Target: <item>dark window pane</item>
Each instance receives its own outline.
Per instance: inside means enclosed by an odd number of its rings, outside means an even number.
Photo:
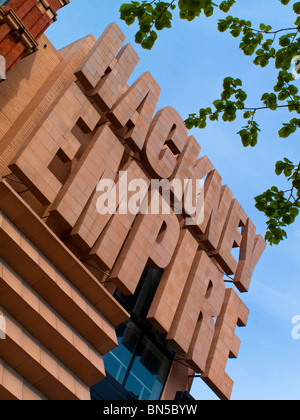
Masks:
[[[133,296],[127,296],[123,295],[120,291],[117,291],[115,296],[124,307],[125,309],[134,314],[137,318],[141,319],[145,319],[147,315],[156,292],[160,281],[163,274],[163,270],[159,269],[154,269],[147,265],[144,271],[138,286]]]
[[[126,373],[132,358],[132,354],[134,353],[141,331],[136,327],[134,323],[130,322],[123,324],[116,329],[119,344],[117,348],[112,351],[105,356],[104,355],[104,360],[106,369],[118,382],[123,383]]]
[[[141,289],[139,293],[139,296],[133,309],[133,313],[140,319],[146,319],[149,310],[154,297],[163,274],[163,270],[158,269],[154,269],[147,267],[144,273],[144,277],[142,280]]]
[[[115,296],[127,311],[131,313],[132,319],[123,324],[116,329],[118,340],[118,347],[113,350],[108,354],[104,358],[105,367],[108,374],[111,375],[111,382],[115,381],[114,388],[117,388],[116,384],[134,398],[142,400],[159,400],[166,382],[173,359],[174,352],[168,346],[164,336],[158,333],[152,325],[145,320],[156,292],[164,270],[150,268],[152,267],[147,266],[144,271],[134,296],[125,296],[119,291],[116,292]],[[103,381],[94,388],[94,396],[97,392],[101,395],[107,395],[107,384]]]
[[[171,363],[166,356],[165,356],[145,335],[137,348],[131,369],[125,384],[125,388],[130,391],[138,397],[138,399],[145,400],[157,400],[160,398],[165,382],[167,378]]]

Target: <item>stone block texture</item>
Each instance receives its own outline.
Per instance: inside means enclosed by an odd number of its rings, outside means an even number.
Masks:
[[[201,148],[195,138],[190,136],[179,113],[170,106],[156,111],[161,89],[148,71],[129,86],[128,81],[140,60],[131,45],[123,45],[125,38],[116,23],[110,24],[97,41],[91,34],[57,52],[43,33],[56,16],[57,11],[68,2],[60,0],[10,0],[0,11],[0,54],[5,56],[11,70],[0,86],[0,315],[5,321],[5,338],[0,340],[0,399],[33,400],[90,400],[90,387],[105,377],[103,356],[118,345],[115,328],[131,317],[112,295],[116,289],[127,295],[134,295],[146,264],[164,271],[146,318],[174,350],[174,361],[161,399],[174,399],[176,391],[189,391],[196,372],[222,399],[230,399],[234,382],[225,371],[228,358],[238,357],[240,341],[235,334],[236,326],[246,326],[249,312],[238,294],[249,291],[252,275],[266,244],[245,212],[207,156],[200,155]],[[186,194],[184,188],[172,189],[170,212],[164,212],[166,204],[159,189],[154,195],[149,190],[152,180],[184,183],[189,178],[195,188],[203,177],[205,182],[199,196],[204,202],[203,219],[191,225],[186,221],[194,216],[191,208],[177,211]],[[119,200],[114,213],[102,211],[115,193]],[[101,192],[99,180],[113,181],[115,186]],[[137,212],[123,211],[129,202],[134,203]],[[224,281],[224,276],[233,275],[232,290]],[[239,259],[234,259],[231,250],[240,247]],[[17,39],[13,21],[23,29]],[[128,188],[136,180],[146,188]],[[39,46],[37,53],[28,55],[29,49]]]

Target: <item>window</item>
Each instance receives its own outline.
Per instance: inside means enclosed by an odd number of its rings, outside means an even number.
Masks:
[[[129,313],[133,314],[136,317],[141,320],[145,319],[147,315],[156,292],[164,270],[158,269],[154,269],[147,265],[142,275],[141,279],[135,293],[131,296],[125,296],[119,291],[116,292],[115,297]]]
[[[125,389],[133,394],[136,399],[143,400],[159,400],[167,378],[171,365],[172,360],[157,347],[153,341],[131,320],[117,328],[117,333],[119,346],[104,357],[105,366],[107,370]]]
[[[174,352],[168,345],[164,336],[160,334],[145,320],[160,281],[164,271],[147,266],[142,276],[134,296],[124,296],[120,291],[116,292],[115,297],[131,315],[131,319],[125,323],[116,328],[118,346],[103,358],[108,377],[92,388],[92,399],[120,399],[120,395],[123,399],[160,400],[174,357]]]

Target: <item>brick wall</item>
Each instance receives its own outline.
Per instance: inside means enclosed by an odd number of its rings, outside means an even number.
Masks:
[[[0,6],[0,54],[6,59],[6,72],[10,71],[13,66],[21,59],[37,50],[37,41],[46,30],[56,19],[56,13],[60,8],[69,3],[69,0],[11,0],[3,7]]]
[[[6,60],[6,70],[9,71],[17,61],[24,57],[26,48],[22,42],[16,40],[11,31],[10,26],[6,23],[0,24],[0,53]]]

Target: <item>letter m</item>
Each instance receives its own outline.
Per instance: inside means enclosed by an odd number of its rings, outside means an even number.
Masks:
[[[6,337],[6,321],[4,316],[0,316],[0,340],[5,339]]]
[[[0,56],[0,81],[6,79],[6,62],[5,58],[1,55]]]

